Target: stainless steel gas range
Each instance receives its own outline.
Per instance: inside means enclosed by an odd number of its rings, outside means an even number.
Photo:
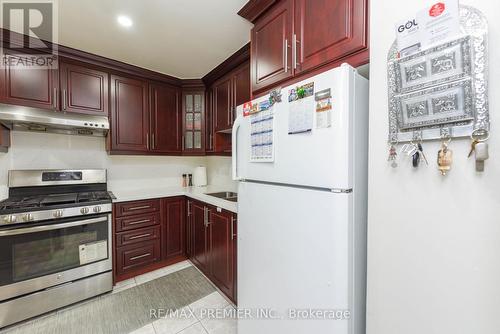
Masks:
[[[106,170],[9,170],[9,198],[0,203],[0,328],[14,323],[112,290],[111,213],[112,209],[112,196],[107,192],[106,177]]]

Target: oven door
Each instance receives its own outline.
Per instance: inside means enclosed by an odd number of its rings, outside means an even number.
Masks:
[[[85,219],[77,218],[57,220],[6,229],[0,229],[0,301],[51,287],[76,280],[107,271],[112,269],[111,253],[110,224],[111,218],[109,214],[94,216]]]

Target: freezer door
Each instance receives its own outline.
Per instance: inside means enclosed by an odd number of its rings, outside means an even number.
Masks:
[[[350,302],[352,287],[351,239],[352,231],[351,216],[352,194],[336,194],[320,191],[269,185],[241,182],[239,186],[238,215],[238,309],[255,312],[260,309],[272,310],[283,320],[255,319],[239,319],[238,324],[238,334],[332,333],[339,334],[354,333],[352,320],[293,320],[289,318],[289,310],[302,309],[349,311],[352,319],[354,309]]]
[[[353,184],[353,149],[355,140],[364,140],[366,134],[355,135],[354,118],[358,122],[367,122],[367,110],[360,110],[356,108],[356,99],[368,99],[367,90],[362,90],[357,95],[355,81],[367,81],[358,75],[352,67],[345,65],[329,71],[289,87],[282,89],[282,102],[274,105],[274,162],[251,162],[251,117],[242,117],[243,107],[238,107],[238,117],[233,128],[233,176],[235,180],[244,179],[334,189],[351,189]],[[332,115],[331,128],[317,128],[314,96],[306,98],[308,107],[314,110],[312,132],[289,135],[289,117],[290,109],[295,102],[288,103],[288,95],[291,88],[314,81],[314,91],[318,92],[327,89],[331,89],[332,101]],[[252,102],[256,103],[268,99],[267,95]],[[355,112],[364,113],[361,117],[355,117]],[[361,154],[368,154],[365,152],[357,152]]]

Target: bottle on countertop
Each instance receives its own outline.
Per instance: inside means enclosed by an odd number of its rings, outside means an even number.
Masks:
[[[193,185],[193,176],[192,174],[188,174],[189,180],[189,187],[192,187]]]
[[[182,174],[182,187],[187,187],[187,174]]]

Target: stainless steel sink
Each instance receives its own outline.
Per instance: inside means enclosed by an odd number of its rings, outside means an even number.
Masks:
[[[235,202],[237,202],[237,193],[233,192],[219,192],[215,193],[209,193],[205,195],[207,195],[219,198],[230,201]]]

